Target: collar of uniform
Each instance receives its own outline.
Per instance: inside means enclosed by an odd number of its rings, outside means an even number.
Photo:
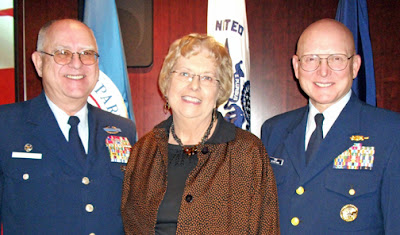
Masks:
[[[67,141],[68,141],[69,137],[69,133],[70,125],[68,124],[68,120],[70,116],[67,114],[49,99],[46,94],[46,99],[49,106],[54,115],[61,130],[63,134]],[[77,112],[74,116],[77,116],[80,120],[78,127],[78,129],[79,135],[87,153],[88,145],[88,111],[87,104],[85,104],[83,108]]]
[[[347,94],[341,99],[326,109],[323,113],[324,117],[323,128],[323,136],[325,139],[325,137],[331,128],[343,109],[351,98],[352,91],[350,89]],[[307,145],[312,133],[315,129],[316,125],[314,120],[314,116],[319,113],[320,113],[311,102],[310,100],[309,103],[309,109],[306,130],[306,134],[305,149]]]

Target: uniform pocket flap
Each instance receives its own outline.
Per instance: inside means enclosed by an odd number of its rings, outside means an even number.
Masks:
[[[334,172],[329,172],[325,180],[325,187],[326,189],[337,193],[349,198],[354,198],[359,197],[363,195],[375,192],[378,190],[378,177],[374,175],[371,171],[364,171],[360,170],[356,171],[348,170],[334,170]]]
[[[5,171],[5,175],[13,179],[13,180],[22,181],[32,181],[43,180],[43,178],[49,177],[53,177],[53,172],[48,169],[42,168],[39,169],[35,167],[31,166],[20,166],[17,168],[9,171]]]

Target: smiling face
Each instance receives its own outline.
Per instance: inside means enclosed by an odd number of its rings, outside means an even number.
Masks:
[[[219,91],[219,86],[212,86],[210,87],[201,85],[198,76],[194,77],[193,81],[189,83],[179,80],[176,73],[172,73],[167,90],[166,95],[168,97],[168,101],[171,107],[174,117],[185,119],[200,120],[204,120],[211,117],[214,107],[215,109]],[[190,58],[180,57],[178,58],[173,70],[177,70],[181,72],[187,72],[191,74],[216,76],[217,69],[213,58],[209,56],[209,52],[203,48],[198,54],[190,56]]]
[[[98,79],[99,71],[98,62],[92,65],[83,65],[77,54],[74,54],[70,63],[65,65],[60,65],[54,62],[53,57],[39,52],[34,52],[32,57],[37,73],[42,79],[44,90],[49,99],[67,113],[72,112],[71,107],[77,111],[83,107],[87,100],[88,96],[93,89]],[[58,50],[64,49],[73,52],[80,52],[84,50],[93,50],[97,52],[97,47],[95,39],[90,29],[80,22],[73,20],[61,20],[54,23],[48,28],[46,32],[42,50],[51,54]]]
[[[356,77],[361,64],[360,56],[356,55],[349,59],[347,67],[343,70],[339,71],[335,71],[329,68],[326,60],[321,60],[320,66],[314,71],[308,72],[302,69],[298,60],[302,55],[317,54],[323,59],[332,54],[344,54],[349,57],[355,54],[354,41],[351,32],[345,26],[338,22],[333,20],[326,19],[318,21],[311,25],[304,31],[299,40],[297,48],[297,55],[293,56],[292,61],[296,78],[299,80],[301,88],[309,97],[313,105],[321,112],[344,97],[351,88],[353,80]]]

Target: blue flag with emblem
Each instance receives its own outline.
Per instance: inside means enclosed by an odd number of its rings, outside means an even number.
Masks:
[[[376,106],[376,93],[373,60],[372,49],[370,40],[367,4],[366,0],[339,0],[336,16],[336,20],[341,22],[349,28],[353,34],[355,42],[356,52],[361,56],[362,62],[360,70],[357,77],[353,81],[352,89],[360,99],[371,105]]]
[[[88,102],[100,108],[121,116],[127,117],[134,121],[134,117],[132,105],[130,88],[125,57],[116,4],[114,0],[86,0],[84,4],[84,23],[90,27],[93,31],[97,41],[100,56],[99,61],[99,66],[100,70],[99,81],[89,97]]]

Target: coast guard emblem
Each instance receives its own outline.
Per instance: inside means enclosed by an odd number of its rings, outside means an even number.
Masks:
[[[347,222],[351,222],[355,220],[357,218],[358,214],[358,209],[355,205],[349,204],[346,205],[342,207],[340,212],[340,216],[342,219],[343,220]]]

